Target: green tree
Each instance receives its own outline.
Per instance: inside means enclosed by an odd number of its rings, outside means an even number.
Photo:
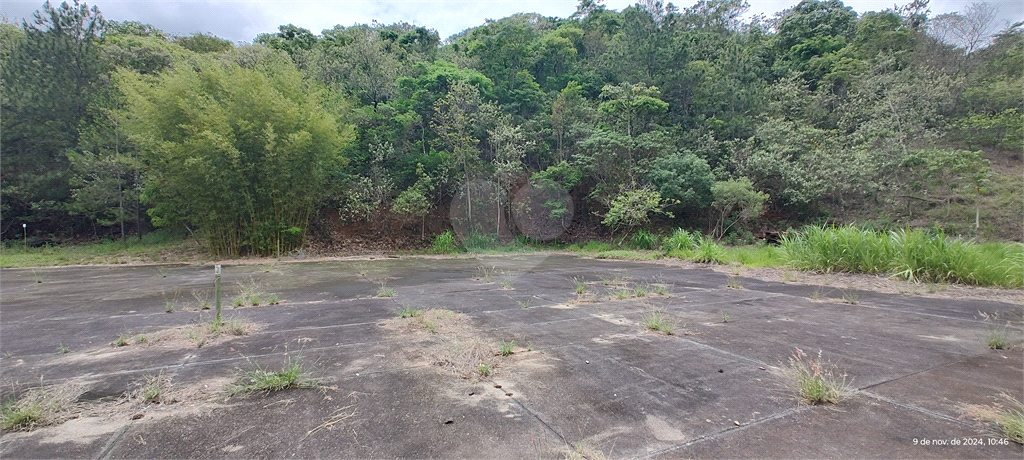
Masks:
[[[664,214],[673,218],[672,213],[665,211],[666,202],[656,190],[642,189],[624,190],[614,198],[602,224],[613,228],[613,232],[622,229],[629,231],[649,223],[652,214]]]
[[[0,121],[0,148],[3,152],[4,169],[0,184],[0,200],[3,204],[5,232],[16,223],[37,221],[45,232],[71,232],[76,221],[68,219],[65,203],[71,198],[71,165],[66,152],[76,147],[82,127],[88,123],[88,108],[97,93],[104,85],[105,70],[100,55],[99,37],[104,33],[105,21],[96,6],[91,8],[76,0],[73,4],[63,3],[55,9],[48,1],[35,15],[32,23],[25,21],[21,28],[25,36],[13,45],[5,62],[1,97],[3,117]]]
[[[601,97],[606,100],[599,107],[600,113],[605,116],[615,125],[625,132],[627,136],[633,137],[647,131],[658,116],[665,113],[668,108],[668,104],[660,99],[660,92],[657,87],[650,87],[642,83],[632,84],[626,82],[618,85],[606,85],[602,90]]]
[[[770,197],[766,194],[753,189],[753,185],[749,179],[745,178],[716,182],[712,187],[712,194],[714,198],[712,205],[717,214],[711,233],[721,238],[732,226],[761,216],[764,211],[764,206]],[[730,221],[727,226],[726,221]]]
[[[156,226],[178,223],[198,226],[215,254],[232,255],[243,253],[270,254],[295,248],[303,243],[308,222],[326,191],[328,173],[344,164],[340,152],[352,138],[351,127],[339,124],[337,114],[327,113],[322,107],[319,88],[307,84],[293,64],[274,61],[266,63],[267,73],[205,58],[196,58],[191,65],[181,65],[156,77],[146,77],[123,69],[116,73],[116,84],[126,97],[122,124],[139,148],[146,175],[144,199],[153,206],[148,212]]]
[[[673,201],[678,207],[691,210],[704,209],[708,207],[712,200],[711,188],[714,182],[714,177],[708,164],[705,160],[688,151],[681,151],[656,159],[647,173],[647,179],[660,194],[663,198]]]

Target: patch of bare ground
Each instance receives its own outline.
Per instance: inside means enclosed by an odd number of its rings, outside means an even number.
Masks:
[[[236,319],[226,319],[219,322],[210,322],[193,324],[133,335],[125,334],[110,344],[115,348],[121,348],[137,346],[166,348],[173,349],[199,348],[205,345],[214,345],[230,340],[235,337],[248,335],[263,329],[263,325]],[[74,357],[68,355],[69,359]]]
[[[494,376],[505,363],[506,359],[514,350],[502,356],[502,341],[492,339],[481,331],[474,327],[469,317],[465,314],[443,309],[416,310],[407,308],[400,316],[382,321],[379,326],[385,330],[402,337],[401,345],[404,357],[411,365],[430,365],[439,367],[448,373],[464,379],[479,380]]]

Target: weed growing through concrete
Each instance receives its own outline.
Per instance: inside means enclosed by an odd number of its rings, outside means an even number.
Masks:
[[[59,385],[43,386],[28,389],[17,398],[6,401],[0,406],[0,427],[5,431],[31,430],[40,427],[59,424],[72,418],[76,401],[84,391],[80,386],[69,383]]]
[[[127,395],[129,401],[139,401],[150,404],[156,404],[173,402],[173,398],[170,396],[171,388],[171,379],[162,373],[155,375],[146,375],[141,382],[136,383],[136,389]]]
[[[511,281],[502,281],[501,284],[503,290],[512,290],[513,288]]]
[[[990,349],[1000,350],[1008,348],[1012,345],[1012,340],[1008,322],[1002,325],[997,324],[1000,320],[998,314],[991,314],[979,311],[979,315],[983,318],[988,325],[985,335],[983,336],[983,340]]]
[[[742,285],[739,280],[738,277],[734,276],[729,276],[727,282],[726,286],[729,288],[734,289],[741,289]]]
[[[585,293],[586,289],[586,281],[580,278],[573,277],[574,290],[577,295],[581,295]]]
[[[406,307],[400,311],[399,316],[402,318],[413,318],[419,316],[423,313],[423,310],[410,307]]]
[[[496,272],[496,267],[487,267],[481,266],[477,268],[479,275],[476,279],[481,280],[486,284],[490,284],[492,275]]]
[[[250,394],[260,392],[267,394],[276,391],[293,388],[317,388],[320,384],[319,380],[315,378],[303,367],[300,358],[293,359],[288,356],[280,371],[275,371],[253,363],[253,370],[241,371],[241,375],[238,380],[229,390],[229,395],[236,395],[240,393]]]
[[[70,348],[66,346],[61,342],[58,347],[57,353],[60,354],[66,354],[70,352]]]
[[[529,308],[531,303],[529,299],[528,299],[521,301],[517,301],[517,303],[520,307],[524,309],[528,309]]]
[[[648,287],[646,286],[638,286],[634,289],[633,294],[634,296],[640,298],[646,297],[649,293],[650,292]]]
[[[428,330],[429,332],[433,333],[437,333],[437,323],[434,321],[425,321],[423,324],[424,328]]]
[[[823,288],[819,286],[812,292],[810,298],[813,300],[822,300],[826,298],[827,297],[825,292]]]
[[[514,340],[507,342],[502,339],[500,346],[500,356],[508,356],[513,354],[516,343]]]
[[[797,347],[794,353],[789,359],[788,366],[784,370],[784,374],[788,382],[803,401],[813,405],[839,403],[850,395],[853,391],[847,380],[847,375],[840,372],[836,366],[822,359],[822,353],[820,349],[817,358],[813,358]]]
[[[210,295],[208,291],[193,290],[192,293],[193,297],[196,299],[197,307],[201,310],[207,310],[211,308],[210,299]]]
[[[855,305],[859,303],[859,295],[854,292],[844,292],[843,297],[843,301],[848,304]]]
[[[36,273],[34,269],[32,270],[32,274],[34,281],[38,284],[42,284],[43,280],[42,276]]]
[[[388,298],[395,297],[396,293],[395,289],[387,286],[385,281],[382,281],[379,289],[378,290],[376,295],[377,297]]]
[[[270,305],[277,305],[281,302],[277,294],[273,293],[267,295],[266,300],[267,304]]]
[[[983,423],[1001,435],[1018,444],[1024,444],[1024,403],[1004,392],[1000,396],[1006,404],[994,403],[990,405],[960,405],[959,410],[966,416]]]
[[[668,295],[668,291],[666,287],[662,285],[656,285],[654,289],[654,293],[660,296],[666,296]]]
[[[656,310],[644,315],[643,320],[644,324],[648,330],[663,333],[667,335],[671,335],[675,325],[669,320],[665,316],[662,312]]]
[[[250,277],[248,280],[239,282],[238,285],[239,292],[232,300],[232,305],[238,307],[250,305],[257,306],[266,301],[267,293],[263,290],[262,283],[254,277]],[[276,299],[276,295],[273,297]]]
[[[614,299],[619,300],[623,300],[628,298],[632,296],[632,291],[625,289],[620,289],[613,292]]]
[[[118,347],[123,347],[129,345],[131,339],[131,335],[126,332],[120,335],[112,344],[113,346]]]
[[[139,344],[146,343],[148,339],[146,335],[147,334],[137,334],[133,339],[134,343]]]
[[[165,301],[165,312],[169,313],[173,313],[175,311],[176,307],[176,303],[173,301]]]
[[[727,323],[730,321],[731,317],[728,312],[722,311],[720,313],[721,315],[722,323]]]
[[[481,377],[487,377],[489,376],[493,373],[493,369],[491,365],[487,364],[480,364],[477,370]]]

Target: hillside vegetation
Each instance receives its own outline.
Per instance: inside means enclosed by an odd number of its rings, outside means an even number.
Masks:
[[[175,227],[197,238],[213,255],[282,254],[313,243],[331,245],[366,233],[426,247],[434,236],[451,229],[457,237],[571,242],[594,238],[616,239],[682,227],[728,241],[752,241],[755,234],[805,226],[856,223],[884,231],[915,227],[980,241],[1022,239],[1024,176],[1022,166],[1024,26],[996,24],[995,6],[977,2],[954,14],[931,15],[925,0],[878,12],[856,12],[838,0],[807,0],[770,18],[743,19],[744,0],[702,0],[684,9],[649,0],[617,12],[585,0],[568,19],[521,14],[487,22],[442,41],[435,31],[403,23],[339,26],[316,33],[291,23],[240,46],[211,35],[168,36],[155,25],[104,20],[98,7],[44,4],[32,22],[0,24],[0,61],[2,65],[2,239],[28,245],[103,237],[128,238],[155,227]],[[978,272],[934,274],[907,265],[908,276],[971,282]],[[879,271],[903,270],[902,266],[880,264]]]

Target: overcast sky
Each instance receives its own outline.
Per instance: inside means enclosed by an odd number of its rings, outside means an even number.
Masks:
[[[237,42],[250,42],[260,33],[275,32],[278,26],[291,23],[318,33],[339,24],[345,26],[376,20],[383,23],[406,22],[437,30],[442,39],[471,27],[483,24],[486,19],[499,19],[517,13],[539,13],[546,16],[567,17],[575,11],[578,0],[507,0],[485,1],[419,0],[363,1],[330,0],[304,1],[266,0],[226,1],[198,0],[100,0],[88,4],[98,6],[105,18],[120,21],[132,20],[151,24],[170,34],[183,35],[195,32],[206,32]],[[40,8],[44,1],[0,0],[0,11],[8,21],[20,23],[22,18],[32,18],[32,12]],[[1024,21],[1024,0],[988,0],[999,8],[998,29],[1015,22]],[[748,0],[751,5],[750,14],[772,14],[797,4],[800,0]],[[845,4],[859,13],[893,8],[894,3],[907,4],[910,0],[846,0]],[[963,10],[972,0],[932,0],[929,5],[933,15]],[[606,0],[606,7],[619,11],[636,2],[628,0]],[[694,0],[680,0],[675,3],[680,8],[692,5]]]

